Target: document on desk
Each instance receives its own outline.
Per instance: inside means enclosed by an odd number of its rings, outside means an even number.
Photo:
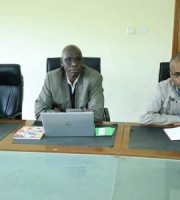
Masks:
[[[171,140],[180,140],[180,127],[175,127],[177,128],[168,128],[164,129],[165,132],[170,139]]]

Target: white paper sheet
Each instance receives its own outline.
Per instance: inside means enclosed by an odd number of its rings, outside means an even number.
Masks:
[[[165,133],[167,134],[171,141],[172,140],[180,140],[180,127],[175,127],[177,128],[168,128],[164,129]]]

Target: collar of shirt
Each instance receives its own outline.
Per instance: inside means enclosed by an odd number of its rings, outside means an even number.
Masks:
[[[180,96],[180,91],[177,87],[176,85],[175,88],[175,89],[178,95]]]
[[[71,86],[71,90],[72,94],[74,93],[76,84],[78,80],[80,75],[77,77],[73,84],[71,83],[67,75],[66,73],[66,75],[67,81],[70,86]]]

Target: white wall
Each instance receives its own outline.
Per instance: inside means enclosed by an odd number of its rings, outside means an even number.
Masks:
[[[23,119],[34,119],[34,102],[38,95],[42,87],[45,78],[46,58],[49,57],[60,56],[62,48],[69,44],[74,44],[80,47],[84,56],[92,56],[101,57],[102,63],[102,74],[104,78],[104,84],[105,104],[109,109],[112,121],[138,121],[138,118],[144,104],[157,85],[159,65],[160,61],[168,61],[171,57],[173,25],[174,9],[174,0],[165,1],[161,0],[93,0],[89,1],[85,0],[71,0],[67,1],[55,0],[48,1],[42,0],[33,0],[29,1],[23,0],[0,0],[0,63],[19,63],[22,67],[22,72],[25,80],[23,110]],[[127,27],[134,27],[136,31],[135,35],[127,35],[126,32]],[[143,34],[139,32],[142,27],[148,27],[148,34]]]

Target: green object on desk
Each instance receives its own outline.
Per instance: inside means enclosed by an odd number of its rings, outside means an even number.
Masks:
[[[99,128],[95,128],[95,136],[112,136],[114,132],[115,128],[107,127],[101,127]]]

